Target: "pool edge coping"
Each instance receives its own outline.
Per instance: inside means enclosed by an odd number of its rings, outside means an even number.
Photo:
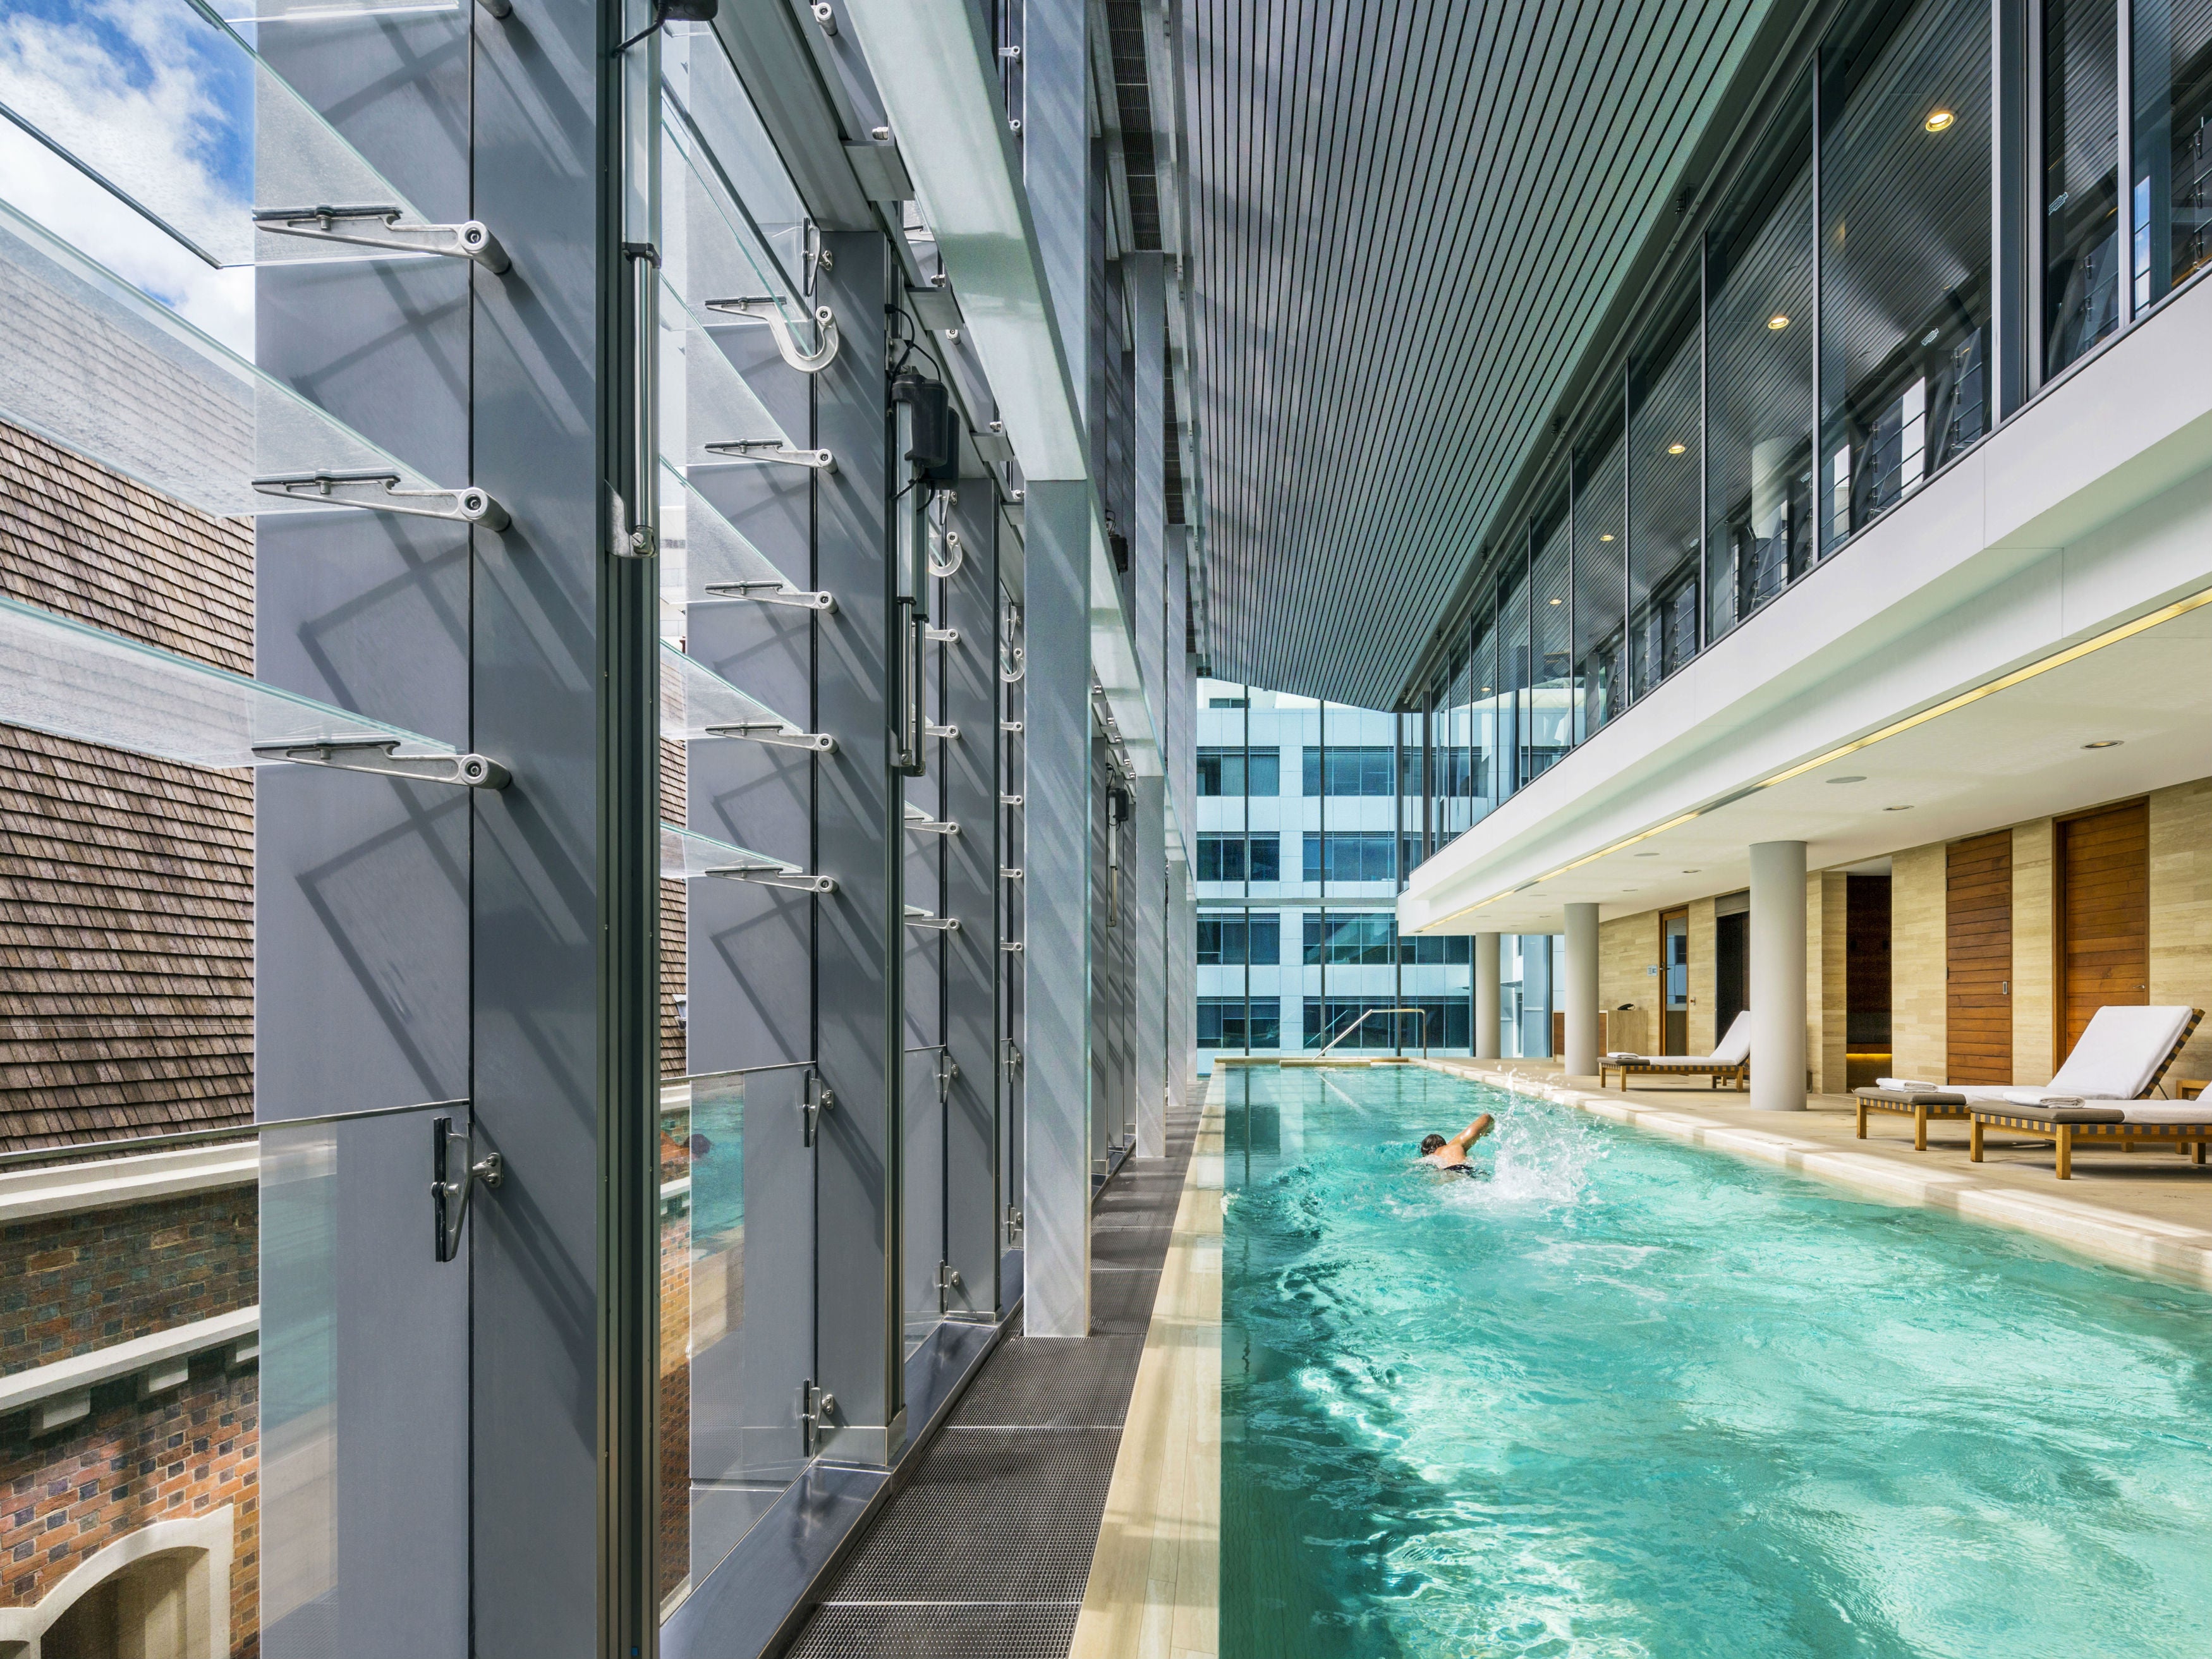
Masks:
[[[1218,1652],[1222,1243],[1225,1091],[1218,1068],[1209,1082],[1128,1405],[1082,1605],[1069,1652],[1071,1659],[1214,1659]]]
[[[1644,1104],[1626,1097],[1571,1088],[1522,1073],[1476,1071],[1472,1066],[1426,1060],[1411,1063],[1446,1076],[1481,1082],[1581,1109],[1590,1115],[1738,1158],[1810,1176],[1888,1201],[1940,1211],[1981,1224],[2028,1233],[2113,1267],[2212,1291],[2212,1231],[2131,1215],[2056,1194],[2045,1197],[1953,1169],[1913,1171],[1878,1155],[1841,1151],[1820,1142],[1699,1116],[1691,1109]]]

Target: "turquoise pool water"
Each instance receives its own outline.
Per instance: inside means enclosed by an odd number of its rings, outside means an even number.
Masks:
[[[1225,1136],[1222,1638],[1224,1659],[1473,1656],[1959,1656],[1964,1659],[2212,1655],[2212,1297],[2060,1257],[2023,1239],[1924,1212],[1858,1200],[1833,1188],[1422,1071],[1285,1071],[1230,1069]],[[1455,1132],[1481,1109],[1497,1112],[1501,1130],[1477,1151],[1487,1180],[1411,1170],[1423,1131]]]

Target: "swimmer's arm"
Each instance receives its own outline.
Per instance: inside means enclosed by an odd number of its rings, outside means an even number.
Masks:
[[[1464,1156],[1475,1142],[1494,1128],[1494,1121],[1491,1115],[1486,1113],[1480,1115],[1456,1136],[1453,1137],[1450,1144]]]

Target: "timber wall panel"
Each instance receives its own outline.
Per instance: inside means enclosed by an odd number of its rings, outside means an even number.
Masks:
[[[1946,1025],[1947,1080],[1954,1083],[2007,1084],[2012,1079],[2012,1017],[2009,992],[2012,962],[2012,839],[2008,829],[1953,842],[1946,849]]]
[[[1899,851],[1892,857],[1892,1026],[1893,1075],[1942,1083],[1947,1079],[1946,918],[1946,848],[1940,843]]]
[[[2212,1012],[2212,778],[2153,793],[2148,800],[2149,933],[2149,1000],[2155,1005],[2185,1005]],[[2212,1021],[2202,1025],[2174,1068],[2175,1075],[2200,1079],[2212,1078]]]
[[[2069,1052],[2098,1008],[2106,1006],[2143,1006],[2148,999],[2150,896],[2148,801],[2139,800],[2058,823],[2057,842],[2060,1036],[2059,1051]]]

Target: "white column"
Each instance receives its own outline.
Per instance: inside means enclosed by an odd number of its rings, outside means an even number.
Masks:
[[[1571,1076],[1595,1076],[1597,1070],[1599,1014],[1599,906],[1593,902],[1565,905],[1565,983],[1561,989],[1565,1022],[1564,1072]]]
[[[1491,933],[1474,935],[1474,1051],[1476,1058],[1496,1059],[1501,1055],[1500,1007],[1500,934]]]
[[[1758,843],[1749,848],[1751,866],[1748,981],[1752,1030],[1750,1105],[1762,1110],[1804,1110],[1807,1070],[1806,979],[1807,969],[1806,847],[1801,841]]]

